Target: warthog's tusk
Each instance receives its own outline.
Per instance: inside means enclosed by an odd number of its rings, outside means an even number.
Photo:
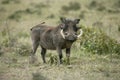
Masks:
[[[82,37],[83,32],[81,28],[80,30],[80,34],[76,37],[79,38],[81,35]]]
[[[60,33],[65,40],[65,35],[63,33],[63,29],[61,29]]]

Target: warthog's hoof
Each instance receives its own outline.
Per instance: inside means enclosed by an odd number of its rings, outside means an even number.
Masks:
[[[38,59],[34,56],[30,56],[29,59],[29,63],[32,64],[36,62],[37,60]]]

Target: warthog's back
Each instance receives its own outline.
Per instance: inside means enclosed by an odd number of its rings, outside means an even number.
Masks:
[[[53,42],[55,41],[53,41],[54,37],[53,39],[54,32],[54,29],[56,28],[45,25],[41,24],[40,24],[36,26],[35,25],[32,29],[31,27],[31,34],[34,40],[39,41],[40,46],[41,46],[46,49],[51,49],[55,50],[56,48]]]

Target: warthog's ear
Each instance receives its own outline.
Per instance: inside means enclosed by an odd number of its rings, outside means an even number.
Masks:
[[[80,19],[75,19],[74,21],[77,25],[80,21]]]
[[[61,29],[63,29],[65,28],[65,24],[61,24],[60,28],[61,26]]]
[[[60,19],[64,24],[66,22],[66,18],[62,17],[60,17]]]

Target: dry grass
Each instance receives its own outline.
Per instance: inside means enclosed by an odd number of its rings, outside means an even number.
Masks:
[[[33,64],[29,64],[29,57],[25,57],[18,55],[17,55],[14,53],[11,54],[7,53],[3,55],[0,59],[0,65],[1,63],[0,70],[0,76],[1,80],[20,80],[73,80],[73,79],[77,80],[81,79],[82,80],[102,80],[100,79],[107,80],[118,80],[120,77],[119,75],[120,71],[120,58],[118,55],[114,55],[113,54],[112,59],[110,55],[100,55],[94,54],[96,55],[80,52],[82,51],[76,52],[77,51],[72,51],[71,58],[71,65],[69,66],[64,64],[59,66],[57,65],[43,64],[39,53],[37,53],[38,59],[38,63]],[[46,57],[48,62],[50,57]]]

